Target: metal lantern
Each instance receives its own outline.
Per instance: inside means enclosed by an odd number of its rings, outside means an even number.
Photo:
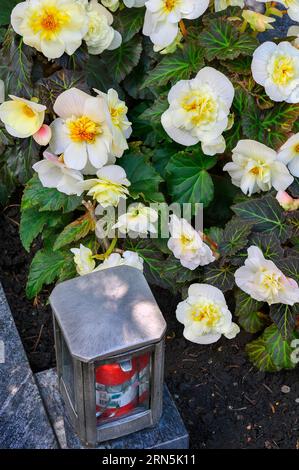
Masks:
[[[164,339],[166,324],[152,293],[141,271],[130,266],[120,266],[92,273],[57,285],[50,296],[50,302],[54,316],[55,339],[59,388],[65,402],[67,411],[75,429],[84,444],[95,447],[100,442],[116,438],[154,425],[159,421],[162,411],[163,376],[164,370]]]

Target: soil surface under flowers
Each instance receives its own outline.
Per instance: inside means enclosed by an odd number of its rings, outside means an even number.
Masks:
[[[166,346],[166,381],[180,411],[190,435],[190,448],[234,448],[299,448],[299,389],[298,370],[267,374],[258,371],[248,362],[244,349],[246,343],[253,336],[243,332],[232,340],[222,339],[214,345],[202,346],[191,343],[184,339],[182,325],[177,322],[175,316],[176,306],[180,299],[165,291],[154,287],[153,292],[168,323]],[[55,360],[51,313],[47,300],[50,291],[44,291],[35,303],[26,299],[25,292],[26,279],[31,258],[22,247],[18,234],[19,214],[19,205],[12,205],[4,210],[0,218],[0,238],[1,244],[0,267],[0,278],[31,365],[35,372],[55,366]]]

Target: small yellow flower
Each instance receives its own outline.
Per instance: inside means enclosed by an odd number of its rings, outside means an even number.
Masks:
[[[271,25],[270,23],[276,22],[275,18],[269,17],[260,13],[250,10],[244,10],[242,13],[242,17],[247,21],[253,30],[259,32],[263,32],[269,29],[275,29]]]

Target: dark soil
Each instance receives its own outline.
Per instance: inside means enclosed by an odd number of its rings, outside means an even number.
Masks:
[[[248,361],[244,352],[244,346],[251,336],[243,332],[233,340],[223,339],[211,346],[201,346],[190,343],[182,335],[182,326],[175,320],[175,311],[179,298],[175,298],[168,292],[153,287],[154,293],[168,323],[166,362],[166,381],[175,399],[190,434],[192,448],[252,448],[299,448],[299,389],[298,370],[267,374],[257,371]],[[44,292],[35,303],[26,299],[25,286],[30,257],[21,246],[18,234],[19,206],[12,206],[5,209],[0,220],[1,253],[0,258],[0,276],[20,334],[31,365],[35,372],[55,366],[51,312],[47,302],[48,292]],[[280,390],[283,385],[290,386],[290,391],[286,394]]]

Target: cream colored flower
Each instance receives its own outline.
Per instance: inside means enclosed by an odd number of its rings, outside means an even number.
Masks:
[[[276,197],[276,198],[280,205],[284,210],[289,211],[294,211],[299,209],[299,198],[295,199],[290,196],[287,192],[283,191],[278,191]]]
[[[49,188],[55,188],[59,191],[68,195],[75,195],[79,196],[82,194],[83,190],[80,184],[83,180],[82,174],[78,171],[66,167],[63,160],[63,156],[59,158],[56,156],[48,152],[44,152],[44,159],[34,164],[33,168],[38,174],[40,180],[43,186]]]
[[[64,160],[67,166],[77,170],[84,170],[89,162],[94,168],[98,169],[107,163],[111,152],[112,140],[112,136],[111,123],[108,118],[109,114],[105,100],[100,97],[93,97],[76,88],[71,88],[58,96],[54,105],[54,110],[59,117],[51,124],[52,136],[50,143],[50,150],[57,155],[64,153]]]
[[[188,290],[188,296],[186,300],[178,304],[176,312],[176,316],[179,322],[185,325],[183,334],[186,339],[198,344],[210,344],[216,342],[220,339],[222,334],[229,339],[234,338],[240,331],[238,325],[232,322],[232,316],[227,306],[223,293],[217,288],[208,284],[192,284]]]
[[[215,0],[214,5],[215,3],[215,10],[216,12],[224,10],[231,6],[238,6],[241,8],[243,8],[245,3],[244,0]]]
[[[266,94],[274,101],[280,102],[285,101],[289,103],[299,103],[299,50],[289,43],[284,41],[277,45],[272,42],[265,42],[256,49],[254,53],[251,67],[254,80],[259,84],[265,87]]]
[[[86,5],[86,10],[88,18],[88,31],[84,38],[88,48],[88,53],[95,55],[101,54],[105,50],[112,50],[118,48],[122,41],[121,35],[111,27],[113,20],[112,14],[103,6],[99,4],[97,0],[92,0]]]
[[[270,29],[274,29],[274,27],[269,23],[272,23],[276,21],[274,17],[269,17],[260,13],[250,10],[243,10],[242,15],[243,18],[248,22],[251,27],[253,31],[262,32],[263,32]]]
[[[293,45],[297,48],[299,48],[299,26],[291,26],[288,30],[287,35],[288,37],[293,36],[297,37],[296,38],[293,43]]]
[[[103,6],[109,9],[110,11],[115,12],[119,7],[119,0],[101,0]]]
[[[42,126],[44,120],[46,107],[33,101],[28,100],[11,95],[9,95],[12,101],[6,101],[0,105],[0,120],[4,123],[8,133],[15,137],[22,138],[26,138],[34,135]]]
[[[112,144],[111,151],[113,155],[117,157],[121,157],[126,149],[128,149],[127,139],[129,138],[132,132],[132,128],[127,116],[128,109],[124,101],[121,101],[118,97],[118,93],[113,89],[109,89],[107,94],[106,94],[95,89],[94,91],[104,98],[106,102],[109,112],[111,120],[112,140]]]
[[[78,274],[81,275],[85,275],[91,273],[94,269],[96,265],[96,263],[93,257],[92,251],[88,248],[81,244],[80,243],[80,248],[73,248],[70,250],[74,255],[74,262],[76,265],[76,269]]]
[[[277,0],[277,3],[279,3],[283,5],[287,8],[287,12],[290,18],[295,21],[299,21],[299,0]],[[266,3],[269,1],[267,0],[256,0],[259,2]]]
[[[184,219],[179,219],[176,215],[172,215],[170,218],[169,228],[171,235],[168,241],[168,247],[173,253],[176,258],[179,259],[181,264],[188,269],[193,270],[200,266],[206,265],[214,261],[215,259],[211,250],[203,241],[199,233]]]
[[[293,305],[299,301],[299,288],[296,281],[285,276],[272,261],[265,259],[261,250],[255,246],[248,247],[248,256],[244,265],[235,272],[235,280],[238,287],[246,293],[250,295],[255,300],[267,302],[269,305],[277,303],[281,303],[289,305]]]
[[[195,145],[199,142],[203,143],[203,151],[207,148],[210,155],[212,146],[215,152],[220,149],[223,153],[223,140],[220,138],[223,132],[227,127],[229,122],[228,117],[233,99],[234,95],[234,89],[230,81],[225,75],[213,68],[209,67],[203,67],[193,80],[182,80],[173,86],[168,94],[169,108],[163,113],[161,122],[166,132],[174,141],[187,146]],[[221,146],[217,150],[217,145]],[[217,144],[215,148],[215,141]]]
[[[140,234],[157,233],[155,225],[158,219],[158,215],[157,211],[140,203],[131,204],[129,208],[127,213],[120,216],[117,223],[112,227],[114,229],[118,228],[121,233],[127,233],[130,231]]]
[[[232,179],[233,184],[241,188],[242,192],[249,195],[263,191],[268,191],[273,187],[277,190],[285,190],[292,184],[293,178],[284,164],[278,160],[276,152],[263,144],[252,140],[240,140],[237,145],[233,150],[232,158],[232,162],[226,164],[223,169],[229,173]]]
[[[278,153],[278,160],[288,166],[288,168],[291,174],[296,177],[299,177],[299,132],[289,138],[285,144],[283,144]]]
[[[181,19],[195,19],[201,16],[206,10],[209,4],[209,0],[149,0],[145,2],[146,10],[143,29],[143,34],[150,37],[151,41],[157,46],[161,48],[165,48],[173,42],[178,34],[179,28],[178,24]]]
[[[93,197],[102,207],[114,206],[115,207],[118,205],[121,198],[126,199],[129,192],[127,188],[130,184],[126,177],[125,170],[119,166],[115,165],[107,165],[99,170],[97,173],[97,179],[93,179],[85,180],[83,184],[83,188],[88,190],[88,195]]]
[[[143,260],[136,252],[128,251],[124,251],[122,256],[117,253],[113,253],[102,263],[94,271],[100,271],[109,268],[126,265],[130,266],[143,271]]]
[[[48,59],[54,59],[62,56],[65,52],[71,55],[79,48],[88,29],[88,24],[87,17],[84,6],[75,0],[27,0],[16,5],[11,14],[11,22],[14,30],[23,37],[24,43],[36,49],[44,54]]]

